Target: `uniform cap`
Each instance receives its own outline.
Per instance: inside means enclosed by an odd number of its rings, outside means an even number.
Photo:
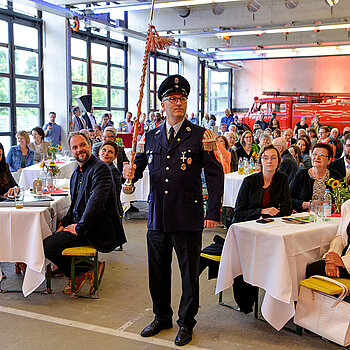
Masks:
[[[158,97],[161,102],[164,97],[165,97],[171,94],[176,93],[181,93],[185,96],[188,97],[188,96],[190,92],[190,85],[188,81],[183,76],[179,75],[173,75],[168,77],[161,83],[161,84],[158,90]]]

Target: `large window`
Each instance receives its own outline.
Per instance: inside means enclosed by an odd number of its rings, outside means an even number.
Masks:
[[[182,58],[174,55],[178,52],[171,49],[167,49],[168,54],[155,53],[151,53],[150,57],[149,68],[149,108],[148,112],[152,111],[156,111],[160,109],[160,102],[157,97],[157,92],[160,85],[165,78],[170,75],[179,74],[179,64]]]
[[[0,14],[0,140],[3,144],[7,153],[10,146],[16,143],[15,137],[15,133],[20,130],[30,131],[34,127],[43,124],[43,115],[42,76],[41,70],[42,55],[41,20],[32,16],[37,15],[37,11],[32,9],[24,15],[15,12],[21,12],[28,11],[27,7],[16,5],[12,8],[12,3],[7,3],[8,10],[2,10]]]
[[[127,96],[126,92],[127,86],[127,67],[126,62],[127,48],[127,44],[118,42],[112,39],[113,35],[109,34],[104,38],[95,34],[94,35],[93,31],[84,33],[75,33],[71,40],[71,61],[72,83],[72,106],[76,105],[75,97],[84,94],[92,94],[92,99],[94,110],[94,114],[100,122],[102,114],[108,111],[112,112],[114,122],[116,124],[123,119],[127,108]]]

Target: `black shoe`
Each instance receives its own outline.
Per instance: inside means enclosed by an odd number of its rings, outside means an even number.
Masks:
[[[192,328],[188,327],[180,327],[180,328],[175,339],[175,345],[179,346],[183,346],[189,343],[192,339]]]
[[[131,212],[139,212],[139,209],[135,207],[135,206],[131,204],[129,209],[126,211]]]
[[[153,336],[157,334],[162,330],[168,329],[173,327],[172,322],[170,321],[160,321],[155,319],[154,321],[141,331],[140,335],[143,337],[149,337]]]

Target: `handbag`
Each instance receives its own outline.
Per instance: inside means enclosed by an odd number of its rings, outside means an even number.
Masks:
[[[315,333],[342,346],[346,346],[350,344],[350,332],[349,328],[350,318],[350,303],[342,301],[348,293],[348,289],[346,285],[334,279],[322,276],[316,275],[308,279],[300,282],[307,282],[301,286],[294,319],[294,323]],[[315,289],[312,289],[312,287],[323,289],[328,289],[324,282],[317,286],[316,283],[306,283],[314,278],[325,281],[331,287],[335,287],[341,293],[338,298]],[[306,286],[312,284],[311,288]]]

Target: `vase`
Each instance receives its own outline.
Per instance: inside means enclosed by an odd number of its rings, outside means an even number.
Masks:
[[[52,161],[56,161],[56,153],[52,153]]]
[[[55,188],[56,178],[51,171],[49,171],[47,177],[46,183],[47,187],[47,191],[50,193],[52,193],[53,192]]]
[[[341,207],[343,203],[343,200],[340,198],[335,198],[335,213],[336,213],[340,214],[341,212]]]

